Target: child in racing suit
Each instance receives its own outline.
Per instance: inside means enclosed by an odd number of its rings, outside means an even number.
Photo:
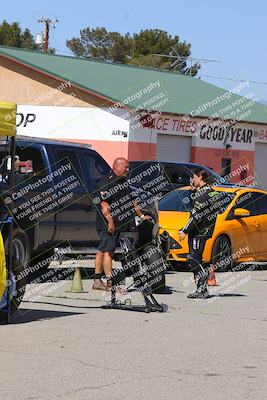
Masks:
[[[193,184],[196,189],[195,193],[193,195],[193,208],[191,212],[191,216],[185,227],[179,232],[180,240],[184,240],[187,234],[189,238],[189,247],[190,253],[188,257],[189,264],[193,270],[197,288],[195,292],[188,295],[188,298],[204,298],[208,297],[207,283],[209,276],[209,264],[203,262],[203,254],[205,247],[206,241],[212,236],[218,214],[224,211],[221,205],[223,202],[220,200],[225,196],[223,192],[216,191],[211,185],[214,181],[207,171],[199,168],[193,169]]]

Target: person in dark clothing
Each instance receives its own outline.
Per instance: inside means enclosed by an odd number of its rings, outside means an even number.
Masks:
[[[193,199],[193,206],[190,219],[184,228],[179,233],[181,242],[188,235],[189,241],[189,252],[188,259],[190,267],[193,269],[194,276],[197,287],[196,291],[188,295],[188,298],[204,298],[208,297],[207,285],[209,276],[209,264],[203,262],[203,254],[205,247],[206,241],[212,236],[216,222],[217,215],[224,211],[222,204],[223,202],[224,193],[217,191],[212,187],[213,179],[208,173],[208,172],[199,168],[193,170],[193,184],[196,189],[195,193],[192,195]]]
[[[124,158],[118,158],[114,160],[112,172],[100,181],[98,187],[98,197],[94,199],[97,206],[97,222],[96,224],[100,240],[95,262],[95,274],[93,286],[93,290],[110,290],[112,286],[112,261],[118,238],[121,232],[130,232],[135,230],[134,218],[137,214],[141,219],[146,219],[138,205],[134,201],[127,177],[129,170],[129,162]],[[106,286],[101,279],[102,271],[102,265],[107,281]]]

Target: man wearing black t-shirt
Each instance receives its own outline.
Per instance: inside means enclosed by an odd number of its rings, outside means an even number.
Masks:
[[[94,199],[97,204],[97,222],[96,224],[100,240],[95,263],[95,278],[93,286],[93,290],[110,290],[112,283],[111,279],[112,275],[112,261],[116,245],[120,232],[127,232],[135,230],[134,218],[137,214],[141,218],[145,218],[140,208],[135,204],[129,184],[127,180],[127,175],[129,171],[129,162],[124,158],[117,158],[114,161],[112,170],[109,175],[100,181],[98,188],[98,197]],[[101,279],[102,265],[107,279],[107,285],[106,287]]]

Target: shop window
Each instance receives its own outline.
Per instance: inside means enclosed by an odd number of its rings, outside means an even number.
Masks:
[[[248,170],[246,169],[242,171],[241,170],[240,177],[241,182],[242,181],[246,179],[248,175]]]
[[[223,158],[222,161],[222,176],[224,177],[230,174],[231,172],[231,159],[229,158]]]

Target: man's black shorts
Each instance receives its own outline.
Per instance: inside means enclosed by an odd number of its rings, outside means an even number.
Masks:
[[[113,235],[112,235],[105,230],[100,230],[98,232],[100,240],[99,242],[98,251],[103,252],[112,252],[112,254],[115,250],[118,237],[118,232],[114,232],[116,233]]]

